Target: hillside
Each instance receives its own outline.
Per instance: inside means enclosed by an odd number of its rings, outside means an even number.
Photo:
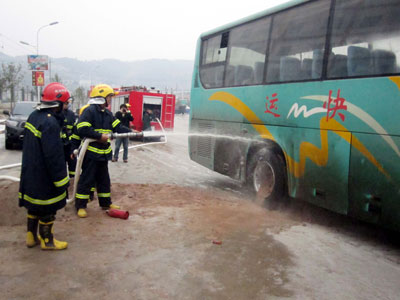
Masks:
[[[87,61],[82,61],[72,58],[51,58],[50,63],[51,69],[45,73],[47,83],[50,75],[53,77],[57,74],[68,88],[75,89],[79,86],[88,87],[92,84],[103,82],[115,86],[143,85],[149,87],[153,86],[162,90],[169,89],[173,89],[178,91],[190,89],[193,67],[193,61],[189,60],[176,60],[154,59],[139,61],[131,61],[129,62],[111,59]],[[27,57],[23,56],[14,57],[6,55],[0,52],[0,63],[6,63],[13,62],[21,64],[24,75],[24,86],[31,86],[31,71],[28,70]]]

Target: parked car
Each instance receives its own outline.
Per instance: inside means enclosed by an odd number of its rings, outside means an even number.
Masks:
[[[25,124],[28,117],[34,110],[37,104],[36,102],[17,102],[11,112],[7,110],[3,110],[3,114],[10,116],[6,121],[5,126],[5,149],[12,149],[15,144],[22,145],[23,136]]]

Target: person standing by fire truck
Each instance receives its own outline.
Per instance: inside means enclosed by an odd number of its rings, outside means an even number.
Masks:
[[[119,209],[120,207],[112,203],[110,189],[110,180],[108,168],[108,162],[112,157],[112,150],[108,135],[112,132],[124,133],[132,131],[121,124],[120,120],[116,119],[106,107],[110,105],[111,99],[116,93],[113,88],[106,84],[99,84],[94,87],[90,94],[89,106],[84,110],[79,118],[77,126],[78,133],[81,138],[89,138],[97,140],[90,143],[83,161],[82,168],[82,172],[78,184],[75,202],[75,206],[77,210],[77,215],[82,218],[87,217],[86,207],[90,196],[90,189],[94,186],[96,186],[99,205],[104,209],[112,208]]]
[[[115,143],[115,147],[114,156],[112,160],[112,162],[118,162],[119,150],[122,142],[123,148],[123,159],[124,163],[128,163],[128,149],[129,139],[127,136],[126,138],[122,138],[116,139]],[[115,113],[115,117],[120,120],[122,125],[128,128],[129,128],[130,122],[132,122],[133,118],[130,111],[127,106],[130,104],[121,104],[120,107],[120,111],[119,111]]]
[[[68,242],[55,240],[53,233],[53,225],[57,211],[66,205],[67,191],[69,183],[64,155],[63,143],[60,137],[64,119],[62,112],[63,103],[68,101],[70,94],[64,85],[54,82],[44,88],[40,104],[35,111],[30,114],[25,126],[19,194],[19,205],[27,208],[27,228],[26,245],[30,248],[40,243],[42,250],[61,250],[67,248]],[[37,234],[39,224],[39,236]]]

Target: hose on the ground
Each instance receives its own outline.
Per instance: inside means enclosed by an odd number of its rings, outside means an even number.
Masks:
[[[0,175],[0,180],[9,180],[17,182],[21,181],[20,180],[20,179],[16,177],[4,175]]]

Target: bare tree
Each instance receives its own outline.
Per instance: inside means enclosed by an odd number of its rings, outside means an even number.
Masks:
[[[60,76],[56,73],[55,76],[50,79],[51,82],[57,82],[62,83],[62,80]]]
[[[2,102],[3,98],[3,92],[5,91],[6,87],[6,83],[5,79],[1,73],[0,75],[0,99]]]
[[[81,107],[86,104],[85,101],[87,97],[86,92],[86,91],[83,87],[79,86],[74,92],[73,94],[74,100],[74,108],[76,109]]]
[[[4,91],[9,90],[11,95],[11,109],[12,109],[14,101],[15,101],[15,88],[19,86],[22,81],[23,77],[23,74],[21,74],[21,65],[19,64],[10,63],[4,64],[3,62],[2,67],[2,73],[0,77],[0,81],[4,84]]]

